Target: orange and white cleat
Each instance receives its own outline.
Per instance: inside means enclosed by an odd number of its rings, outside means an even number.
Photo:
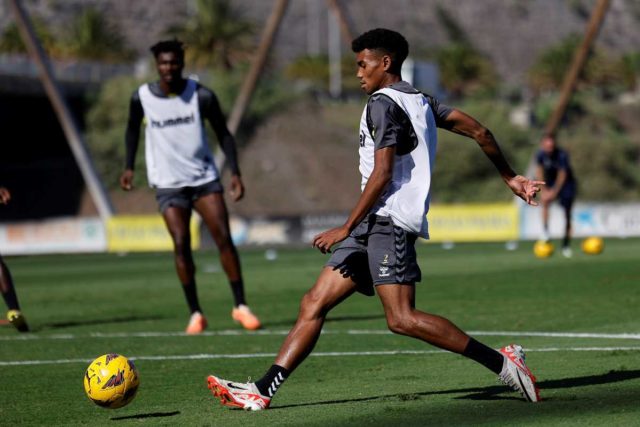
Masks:
[[[509,386],[520,393],[528,402],[540,402],[539,390],[536,384],[536,379],[527,366],[525,362],[525,354],[523,348],[519,345],[515,344],[511,344],[499,350],[505,359],[501,373],[499,374],[499,378],[504,384]]]
[[[207,326],[208,325],[206,317],[198,311],[197,311],[192,314],[188,325],[185,331],[186,334],[191,335],[196,335],[202,333]]]
[[[256,330],[261,328],[261,323],[257,316],[252,313],[248,306],[241,304],[233,309],[231,315],[234,321],[241,324],[245,329],[250,330]]]
[[[257,411],[264,410],[269,407],[271,399],[261,394],[254,383],[243,383],[233,382],[210,375],[207,379],[208,387],[215,397],[219,399],[222,405],[234,408],[239,408],[244,410]]]

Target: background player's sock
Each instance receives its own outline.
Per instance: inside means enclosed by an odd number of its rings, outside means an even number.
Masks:
[[[270,369],[267,372],[262,378],[255,382],[255,384],[259,391],[263,396],[267,396],[272,397],[278,389],[290,374],[290,371],[285,368],[278,365],[272,365]]]
[[[9,310],[20,310],[20,309],[15,291],[12,288],[2,293],[2,296]]]
[[[8,269],[5,265],[0,258],[0,291],[5,302],[9,310],[20,310],[18,302],[11,275]]]
[[[233,294],[235,306],[246,305],[244,293],[244,286],[242,280],[237,280],[235,281],[230,281],[230,286]]]
[[[195,281],[187,284],[182,284],[183,289],[191,314],[197,311],[202,312],[199,303],[197,295],[196,286]]]

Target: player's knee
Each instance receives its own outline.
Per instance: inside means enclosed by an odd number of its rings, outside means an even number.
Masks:
[[[412,335],[415,325],[414,319],[408,315],[396,314],[392,314],[387,316],[387,323],[388,329],[392,332],[396,334],[405,335]]]
[[[174,252],[178,255],[187,255],[190,251],[190,240],[188,235],[178,234],[173,234],[172,236],[174,244]]]
[[[323,299],[319,292],[318,292],[311,288],[303,297],[300,306],[300,316],[304,318],[314,319],[322,316],[326,314],[326,306],[323,301]]]
[[[230,235],[226,234],[218,234],[213,237],[215,242],[218,249],[221,253],[232,251],[234,251],[234,245]]]

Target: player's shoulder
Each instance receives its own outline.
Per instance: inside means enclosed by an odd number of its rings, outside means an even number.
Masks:
[[[217,96],[213,90],[197,81],[194,80],[195,86],[195,91],[197,95],[198,99],[201,103],[201,105],[207,105],[213,102],[217,102]]]
[[[194,84],[194,86],[196,91],[199,95],[201,94],[209,96],[215,96],[214,91],[197,80],[191,79],[188,80]]]

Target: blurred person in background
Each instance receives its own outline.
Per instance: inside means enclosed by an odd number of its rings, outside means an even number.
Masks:
[[[558,147],[555,136],[551,134],[547,134],[542,138],[536,158],[537,165],[536,172],[536,179],[547,182],[542,189],[541,194],[543,229],[541,240],[550,241],[549,226],[549,208],[552,202],[557,200],[563,209],[565,218],[565,227],[562,245],[562,254],[569,259],[572,255],[571,244],[572,221],[572,209],[577,191],[577,183],[570,164],[569,154],[564,150]]]
[[[362,34],[352,42],[352,50],[356,54],[357,74],[362,89],[370,96],[360,121],[359,148],[362,192],[344,225],[323,232],[314,237],[313,245],[323,253],[331,252],[334,245],[338,244],[314,285],[302,298],[297,320],[281,347],[273,365],[255,382],[241,383],[233,382],[211,375],[207,379],[209,388],[223,405],[250,410],[265,410],[279,388],[312,351],[321,334],[325,318],[333,308],[357,292],[371,296],[377,293],[383,307],[388,327],[394,333],[418,339],[435,346],[461,355],[482,365],[497,375],[501,381],[521,393],[528,402],[540,401],[535,378],[525,363],[523,347],[514,344],[495,350],[472,338],[446,318],[418,310],[415,306],[416,284],[422,279],[415,248],[417,237],[429,238],[427,216],[431,194],[431,173],[435,164],[438,127],[473,139],[493,164],[509,189],[529,204],[536,205],[534,197],[543,183],[530,180],[514,172],[503,155],[492,133],[473,118],[458,110],[442,104],[432,97],[421,93],[403,80],[399,71],[408,54],[408,43],[400,33],[385,29],[375,29]],[[382,385],[384,378],[376,378]]]
[[[0,256],[0,292],[8,308],[7,319],[19,332],[28,332],[29,330],[26,320],[20,309],[20,307],[11,274],[1,255]],[[11,193],[6,187],[0,187],[0,204],[7,204],[11,198]]]
[[[148,183],[156,192],[156,200],[174,244],[175,265],[191,314],[186,334],[200,334],[207,326],[207,320],[200,305],[197,294],[189,224],[193,209],[201,216],[219,250],[221,263],[230,284],[234,300],[231,317],[246,329],[253,330],[261,327],[260,321],[251,311],[246,303],[239,256],[231,237],[228,214],[223,195],[223,188],[205,132],[205,119],[209,121],[219,141],[231,171],[230,195],[235,202],[244,196],[244,188],[238,164],[235,140],[227,128],[225,118],[214,93],[194,80],[183,78],[184,60],[184,44],[177,40],[159,41],[150,49],[155,59],[159,80],[141,85],[132,95],[125,139],[126,149],[126,166],[120,180],[121,188],[127,191],[133,189],[134,167],[141,123],[145,126],[145,150]]]

